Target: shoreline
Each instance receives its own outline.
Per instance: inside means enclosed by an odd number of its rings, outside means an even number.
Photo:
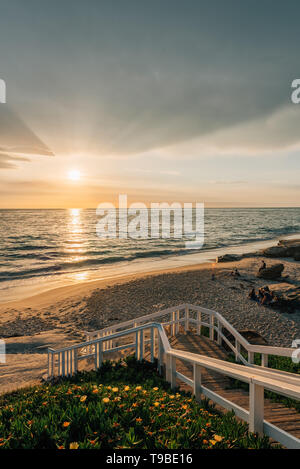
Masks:
[[[24,386],[38,383],[46,371],[48,346],[55,349],[85,341],[84,331],[98,330],[117,323],[184,303],[196,304],[219,312],[239,331],[254,331],[266,340],[269,345],[291,347],[293,340],[300,338],[300,311],[290,314],[278,311],[248,299],[249,291],[253,288],[257,289],[267,284],[272,285],[288,281],[300,286],[299,262],[288,259],[265,259],[269,266],[279,262],[284,264],[284,275],[281,279],[274,281],[257,278],[256,274],[262,258],[255,252],[234,262],[215,263],[205,262],[153,270],[132,273],[128,272],[105,278],[51,289],[26,298],[0,304],[0,338],[4,339],[6,344],[6,364],[1,364],[0,393],[13,390]],[[235,279],[230,272],[237,267],[241,276]]]
[[[140,259],[103,266],[100,274],[99,269],[90,270],[68,274],[63,274],[64,278],[38,280],[34,284],[13,287],[9,287],[1,290],[0,307],[0,312],[2,307],[9,307],[16,303],[33,300],[35,298],[47,293],[56,292],[60,295],[64,288],[67,293],[83,288],[89,289],[89,284],[94,285],[115,282],[119,280],[126,281],[126,278],[148,275],[184,269],[196,268],[202,266],[211,264],[215,262],[216,257],[226,254],[235,254],[242,255],[247,253],[255,255],[257,251],[274,245],[281,239],[299,239],[300,233],[291,233],[293,234],[278,236],[269,240],[255,241],[235,246],[228,246],[211,250],[204,251],[182,255],[172,255],[161,258]]]

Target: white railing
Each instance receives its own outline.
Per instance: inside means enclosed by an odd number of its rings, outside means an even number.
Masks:
[[[138,317],[125,322],[119,323],[97,331],[85,332],[87,341],[98,338],[110,336],[116,332],[149,323],[150,321],[157,320],[165,326],[170,326],[170,334],[173,336],[179,332],[180,325],[184,324],[184,330],[187,331],[194,328],[196,334],[201,335],[203,326],[209,328],[209,338],[216,341],[220,344],[224,342],[230,349],[234,353],[236,360],[246,365],[254,366],[254,354],[257,353],[261,354],[261,366],[268,367],[268,355],[291,357],[294,351],[294,348],[275,347],[271,346],[253,345],[248,342],[221,314],[215,311],[191,304],[181,304],[181,305],[163,310],[150,314]],[[248,359],[241,352],[245,349]]]
[[[237,416],[249,423],[249,430],[253,432],[264,433],[289,448],[300,448],[300,440],[276,426],[264,420],[264,389],[269,390],[296,400],[300,400],[300,376],[292,373],[281,372],[266,367],[266,358],[262,359],[264,367],[252,365],[254,352],[261,353],[263,357],[269,355],[291,356],[293,349],[251,345],[218,313],[193,305],[182,305],[178,307],[169,309],[133,320],[135,322],[145,322],[147,317],[148,322],[125,330],[116,330],[131,325],[131,321],[108,328],[103,331],[95,331],[96,337],[79,344],[57,350],[48,349],[48,375],[50,379],[56,376],[71,376],[78,371],[78,361],[86,359],[92,360],[95,369],[100,368],[105,354],[116,352],[127,349],[133,349],[138,360],[142,360],[147,352],[152,363],[157,356],[160,373],[165,368],[167,380],[174,389],[177,380],[181,380],[191,387],[198,401],[204,396],[228,410],[234,411]],[[172,349],[169,343],[164,327],[170,326],[172,335],[177,333],[182,323],[186,331],[195,325],[197,333],[201,334],[201,326],[209,327],[211,339],[219,342],[223,339],[234,352],[237,358],[250,367],[180,350]],[[244,382],[249,383],[249,411],[228,400],[202,385],[201,380],[201,367]],[[193,377],[189,378],[176,370],[176,359],[189,363],[193,368]],[[245,348],[250,356],[250,361],[245,360],[241,353],[241,347]],[[234,344],[224,335],[224,328],[234,337]],[[149,322],[155,316],[165,322]],[[207,316],[208,320],[203,321],[200,315]],[[125,343],[126,338],[131,341]]]

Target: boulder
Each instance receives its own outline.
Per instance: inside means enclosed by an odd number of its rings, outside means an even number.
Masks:
[[[258,271],[257,276],[259,278],[270,279],[276,279],[280,277],[284,269],[284,265],[280,263],[281,264],[275,264],[269,267],[267,267]]]
[[[262,255],[269,257],[279,258],[286,257],[292,257],[296,260],[300,260],[300,239],[295,239],[297,240],[281,240],[279,241],[277,246],[267,248],[262,251]]]
[[[274,247],[270,247],[263,250],[263,252],[262,252],[265,257],[275,257],[273,258],[280,257],[288,257],[287,254],[287,248],[280,246],[272,246]]]
[[[235,262],[240,260],[241,258],[241,256],[233,254],[224,254],[226,255],[219,256],[216,258],[216,262],[218,263],[227,262]]]
[[[298,286],[291,285],[287,283],[277,283],[279,284],[268,285],[269,289],[274,293],[278,300],[274,305],[275,307],[277,306],[281,309],[287,312],[292,312],[296,310],[300,310],[300,287]]]

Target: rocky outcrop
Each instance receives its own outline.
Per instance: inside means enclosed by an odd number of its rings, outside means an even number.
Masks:
[[[224,254],[226,255],[219,256],[216,258],[216,262],[218,263],[229,262],[235,262],[241,260],[242,257],[238,255],[232,254]]]
[[[296,240],[281,240],[279,241],[277,246],[267,248],[262,251],[262,255],[269,257],[277,258],[290,257],[294,258],[296,260],[300,260],[300,240],[298,239]]]
[[[263,268],[265,269],[260,269],[257,274],[257,277],[265,279],[274,280],[280,278],[282,273],[284,269],[284,265],[280,263],[281,264],[275,264],[269,267]]]
[[[291,285],[287,283],[280,283],[276,284],[268,285],[269,289],[274,293],[274,295],[277,299],[273,306],[280,307],[283,311],[288,312],[292,312],[300,310],[300,287],[298,286]]]

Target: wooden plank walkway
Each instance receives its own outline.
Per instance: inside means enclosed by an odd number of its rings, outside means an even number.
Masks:
[[[187,332],[186,334],[180,334],[174,337],[169,337],[170,344],[172,348],[178,349],[219,359],[226,360],[227,356],[227,352],[220,346],[206,337]],[[247,391],[242,389],[233,389],[230,383],[230,379],[217,373],[202,369],[202,382],[204,386],[245,409],[249,410],[249,395]],[[300,439],[300,414],[296,409],[285,407],[283,404],[274,402],[266,398],[265,401],[265,411],[264,418],[269,422],[290,433]],[[185,362],[176,359],[176,370],[192,379],[192,367]],[[191,388],[184,383],[177,381],[180,388],[191,392]],[[223,407],[215,406],[220,410],[224,411]]]

